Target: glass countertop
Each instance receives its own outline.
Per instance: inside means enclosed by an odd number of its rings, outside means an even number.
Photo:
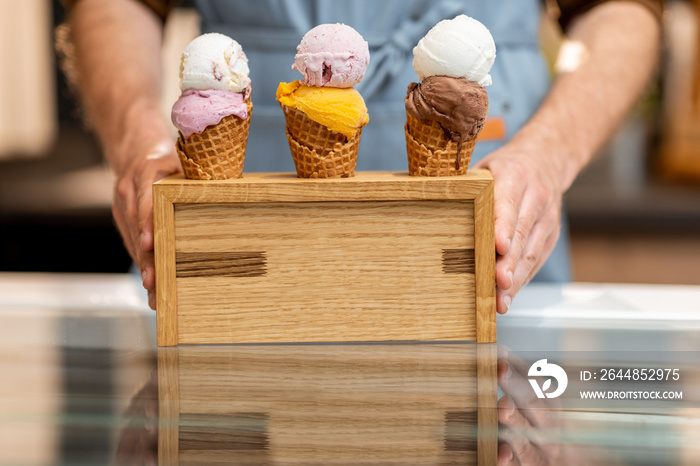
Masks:
[[[498,343],[438,342],[205,345],[157,348],[155,344],[155,313],[147,308],[138,281],[128,275],[0,274],[0,465],[213,464],[284,465],[330,464],[407,465],[506,464],[511,449],[522,464],[700,465],[700,287],[685,286],[589,284],[529,285],[517,297],[507,315],[498,317]]]

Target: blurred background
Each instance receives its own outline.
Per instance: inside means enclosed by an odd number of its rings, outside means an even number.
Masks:
[[[80,120],[80,111],[59,68],[55,42],[61,40],[64,11],[58,0],[0,0],[0,147],[0,271],[95,272],[126,273],[131,263],[111,218],[112,179],[104,163],[98,143]],[[670,0],[667,4],[662,60],[657,75],[643,99],[597,160],[580,176],[566,196],[572,235],[572,250],[575,280],[595,282],[700,284],[700,72],[697,65],[700,54],[700,0]],[[178,95],[177,80],[180,50],[198,33],[197,15],[190,9],[178,9],[167,22],[163,58],[166,76],[164,106],[165,115]],[[546,22],[542,30],[543,49],[553,64],[563,40],[553,22]]]

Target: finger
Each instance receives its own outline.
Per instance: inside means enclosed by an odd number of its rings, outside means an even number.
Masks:
[[[537,219],[541,213],[542,207],[536,205],[532,202],[531,197],[523,201],[521,208],[521,214],[518,220],[510,245],[509,252],[504,256],[498,257],[496,262],[497,290],[497,311],[504,315],[509,309],[514,297],[522,286],[514,286],[516,282],[515,275],[515,271],[519,263],[522,259],[522,255],[534,227],[537,223]]]
[[[524,196],[525,188],[521,180],[518,180],[513,177],[500,177],[494,188],[495,240],[496,238],[496,250],[498,254],[505,255],[510,251],[511,244],[518,218],[519,207]]]
[[[173,144],[172,140],[165,140],[154,145],[144,158],[135,174],[136,179],[138,223],[140,236],[140,245],[145,252],[153,249],[153,202],[152,195],[154,183],[159,180],[182,169]]]
[[[474,168],[485,168],[490,170],[495,181],[494,187],[495,239],[497,253],[503,255],[507,254],[510,246],[510,241],[513,235],[518,213],[518,207],[523,196],[525,187],[522,181],[525,177],[523,171],[502,159],[504,151],[500,149],[475,164]]]
[[[547,400],[538,399],[532,388],[526,375],[528,371],[523,372],[515,367],[517,363],[511,365],[509,361],[502,360],[498,362],[497,370],[498,384],[512,402],[512,406],[516,406],[520,412],[532,425],[539,426],[552,425],[552,419],[549,415]]]
[[[531,439],[534,434],[534,430],[528,420],[523,417],[515,407],[513,400],[506,396],[500,399],[498,404],[499,410],[498,415],[499,423],[501,426],[501,440],[510,446],[518,463],[514,464],[549,464],[543,451],[540,450],[535,442]]]
[[[148,293],[148,303],[150,308],[154,310],[156,310],[156,295],[155,290],[149,290]]]
[[[511,447],[508,443],[503,443],[499,445],[498,454],[498,463],[497,461],[498,466],[516,466],[520,464],[515,456],[513,451]]]
[[[497,345],[497,362],[502,364],[496,368],[501,371],[497,376],[505,375],[512,376],[512,371],[514,371],[521,377],[527,377],[528,372],[531,364],[521,359],[508,347],[504,345]]]
[[[516,410],[514,401],[510,395],[506,394],[498,400],[497,405],[498,411],[498,415],[499,423],[509,427],[512,423],[511,418]]]
[[[138,429],[128,425],[124,430],[116,450],[116,458],[117,464],[131,464],[130,462],[134,457],[136,448],[139,440],[138,437]]]
[[[497,346],[497,358],[498,360],[505,359],[507,360],[511,351],[511,350],[507,345],[499,344]]]
[[[547,225],[547,220],[540,223],[534,228],[526,246],[515,269],[513,281],[513,288],[508,292],[516,293],[533,278],[536,273],[542,266],[554,248],[558,237],[560,228],[557,221],[553,231],[551,225]]]
[[[529,370],[529,365],[517,357],[506,347],[499,345],[497,359],[497,379],[498,385],[506,394],[513,398],[512,394],[523,387],[516,385],[511,388],[510,384],[512,379],[519,383],[526,377]],[[517,377],[516,380],[512,378]]]
[[[540,411],[548,406],[545,400],[538,399],[532,387],[527,376],[527,371],[522,372],[515,367],[509,361],[501,365],[506,369],[499,375],[498,382],[501,388],[515,403],[518,408],[530,411]]]
[[[549,426],[545,432],[541,427],[534,426],[520,410],[507,407],[499,411],[499,423],[501,427],[500,439],[512,448],[519,464],[560,464],[556,461],[561,451],[557,438],[547,438],[555,434]]]
[[[537,223],[542,211],[543,207],[536,202],[537,196],[526,195],[522,202],[512,238],[509,251],[502,259],[498,265],[502,273],[510,273],[514,276],[516,267],[529,240],[532,230]]]
[[[147,466],[157,466],[158,464],[158,459],[157,452],[156,452],[152,450],[148,452],[147,453],[145,457],[145,463],[143,463]],[[156,446],[157,448],[157,443]]]
[[[507,359],[503,359],[499,358],[497,361],[497,377],[499,381],[503,380],[507,380],[510,375],[508,372],[510,369],[510,367]],[[502,387],[504,391],[507,389]]]
[[[137,171],[137,191],[136,198],[139,239],[139,245],[141,252],[140,268],[142,272],[142,284],[149,293],[149,306],[155,310],[155,296],[153,292],[155,287],[154,243],[153,220],[153,183],[181,169],[180,162],[174,152],[172,144],[163,143],[156,146],[145,159],[141,169]]]
[[[508,255],[497,255],[495,267],[497,291],[505,292],[511,288],[513,283],[513,272],[511,268],[510,263],[507,259]],[[504,313],[509,308],[510,302],[504,302],[499,308],[499,312]]]
[[[560,218],[555,214],[550,214],[542,218],[533,228],[516,264],[511,287],[505,290],[497,289],[497,311],[502,314],[506,313],[518,291],[529,282],[544,264],[554,248],[560,232]],[[500,266],[497,260],[497,268]]]
[[[155,274],[154,255],[154,251],[142,251],[142,260],[141,258],[142,266],[142,284],[145,289],[149,291],[155,289]]]
[[[113,210],[113,214],[130,253],[140,270],[143,270],[140,262],[141,256],[139,233],[135,218],[137,214],[135,203],[135,199],[134,186],[131,180],[127,178],[123,178],[119,180],[115,189],[115,196]]]
[[[512,351],[507,347],[503,345],[499,345],[498,350],[498,360],[505,360],[507,363],[509,368],[517,372],[521,376],[526,377],[528,373],[531,364],[525,361],[520,358]]]
[[[115,199],[115,203],[113,204],[112,211],[114,220],[123,242],[126,249],[133,261],[138,265],[140,258],[140,248],[138,248],[134,242],[134,238],[125,214],[120,202]]]
[[[503,290],[501,289],[497,289],[497,294],[496,298],[497,306],[497,312],[500,314],[506,314],[512,303],[512,294],[515,294],[510,291],[510,289],[512,286],[507,289]]]
[[[158,425],[158,421],[157,416],[153,416],[152,414],[155,410],[151,405],[155,402],[151,401],[145,403],[144,410],[144,429],[146,433],[150,435],[157,434]]]
[[[166,165],[164,169],[159,168],[156,164],[164,163],[167,161],[154,161],[154,159],[148,159],[147,165],[138,173],[137,188],[137,216],[140,241],[140,247],[145,251],[151,251],[153,247],[153,183],[176,171]]]
[[[495,188],[495,202],[494,206],[495,216],[495,245],[498,256],[496,267],[496,277],[497,287],[501,290],[508,290],[512,285],[513,270],[509,263],[508,258],[511,253],[521,204],[525,188],[522,182],[511,177],[501,177]],[[503,314],[507,308],[509,303],[502,303],[500,309]]]
[[[518,406],[525,406],[524,400],[528,403],[532,401],[522,395],[529,395],[528,388],[531,390],[529,383],[525,384],[522,382],[526,379],[514,372],[514,369],[508,360],[499,360],[497,363],[497,381],[502,390],[511,398],[517,398]]]
[[[509,360],[503,359],[497,362],[497,380],[499,387],[503,390],[505,394],[513,398],[517,391],[525,388],[520,383],[523,378],[518,374],[513,373],[515,369],[511,364]]]
[[[152,184],[140,190],[138,194],[137,208],[138,214],[139,245],[142,251],[148,252],[153,250],[154,245],[153,236],[153,211]]]

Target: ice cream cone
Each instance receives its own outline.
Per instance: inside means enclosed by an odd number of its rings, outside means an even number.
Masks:
[[[210,180],[216,180],[238,178],[242,177],[247,142],[252,111],[252,103],[249,98],[246,102],[248,115],[245,120],[235,115],[226,116],[218,124],[209,126],[201,133],[195,133],[185,140],[181,133],[175,146],[184,171],[185,177],[189,179]]]
[[[407,116],[405,132],[410,175],[436,176],[462,175],[466,173],[478,136],[484,125],[489,111],[488,93],[484,87],[492,84],[492,78],[489,73],[496,57],[496,45],[490,32],[483,24],[473,18],[461,14],[453,18],[440,21],[423,37],[413,49],[413,66],[420,82],[409,83],[405,100]]]
[[[302,178],[337,178],[354,176],[362,128],[350,139],[342,134],[329,130],[324,126],[312,120],[303,112],[294,108],[281,105],[286,119],[286,133],[298,176]]]
[[[445,135],[445,132],[437,122],[421,122],[407,111],[407,122],[405,126],[406,143],[410,175],[427,176],[448,176],[466,174],[476,142],[476,137],[461,143],[455,142]]]

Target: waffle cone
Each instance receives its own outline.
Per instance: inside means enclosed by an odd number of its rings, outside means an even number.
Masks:
[[[218,124],[209,126],[201,133],[195,133],[186,139],[180,134],[176,144],[176,148],[186,179],[215,180],[238,178],[242,175],[253,103],[248,99],[246,102],[248,110],[248,117],[243,119],[235,115],[224,117]]]
[[[286,119],[286,133],[298,176],[302,178],[337,178],[354,176],[362,128],[350,139],[340,133],[335,132],[312,120],[304,113],[294,108],[281,105]]]
[[[411,113],[407,111],[407,122],[405,126],[406,143],[410,175],[427,176],[448,176],[466,174],[476,142],[477,137],[462,142],[461,151],[459,143],[452,141],[445,133],[441,126],[436,122],[425,123],[415,118]],[[459,153],[459,168],[456,168]]]

